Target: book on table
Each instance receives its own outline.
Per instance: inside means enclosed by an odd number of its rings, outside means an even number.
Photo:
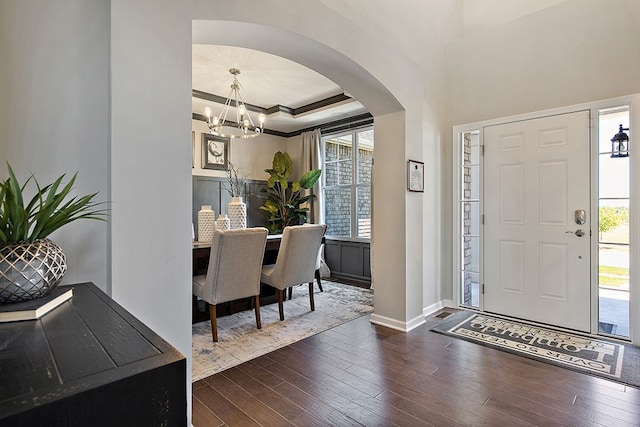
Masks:
[[[0,305],[0,322],[7,322],[27,320],[36,320],[54,309],[68,300],[73,296],[73,286],[57,286],[47,295],[43,297],[28,301]]]

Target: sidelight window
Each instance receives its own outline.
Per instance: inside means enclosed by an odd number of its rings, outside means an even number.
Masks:
[[[630,293],[629,258],[630,229],[629,224],[630,188],[629,157],[612,157],[611,139],[618,131],[620,123],[625,128],[629,127],[629,108],[625,107],[609,109],[599,111],[598,166],[598,291],[599,316],[598,331],[603,334],[625,337],[629,337],[629,301]]]

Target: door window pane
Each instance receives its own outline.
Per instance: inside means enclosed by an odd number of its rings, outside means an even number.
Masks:
[[[598,178],[599,186],[599,198],[628,198],[630,194],[629,191],[629,157],[621,158],[612,158],[608,153],[599,155],[599,174]]]
[[[479,174],[480,168],[479,164],[474,166],[466,166],[462,167],[462,177],[461,183],[462,187],[461,191],[462,191],[463,200],[479,200],[480,194],[480,181]]]
[[[479,132],[471,132],[463,135],[463,153],[462,153],[464,165],[478,165],[480,162],[480,160]]]
[[[629,199],[619,200],[605,200],[599,201],[599,241],[602,242],[620,244],[629,244]]]
[[[463,235],[472,236],[479,236],[480,232],[480,223],[479,202],[462,202],[462,231]]]

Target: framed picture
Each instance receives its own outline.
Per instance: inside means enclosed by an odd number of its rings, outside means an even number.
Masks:
[[[192,131],[192,168],[196,167],[195,166],[195,151],[196,147],[195,140],[195,131]]]
[[[407,164],[407,183],[409,191],[418,192],[424,192],[424,164],[425,163],[413,160],[409,160]]]
[[[227,170],[228,168],[230,153],[230,146],[229,139],[206,133],[202,133],[202,169]]]

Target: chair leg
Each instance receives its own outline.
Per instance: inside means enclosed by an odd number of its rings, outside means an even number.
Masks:
[[[217,322],[216,309],[216,305],[214,304],[210,304],[209,307],[211,322],[211,327],[213,339],[214,342],[218,342]]]
[[[309,282],[309,289],[310,303],[311,311],[315,311],[314,294],[314,285],[313,281],[311,282]]]
[[[259,295],[257,295],[253,298],[255,298],[255,313],[257,329],[261,329],[260,307],[259,299]]]
[[[291,300],[292,298],[293,286],[292,286],[288,288],[288,300]]]
[[[278,296],[278,303],[280,319],[282,322],[284,319],[284,312],[283,308],[284,290],[279,290],[278,288],[277,292]]]
[[[315,277],[317,281],[320,291],[323,292],[322,282],[321,281],[320,271],[318,268],[315,272]]]

